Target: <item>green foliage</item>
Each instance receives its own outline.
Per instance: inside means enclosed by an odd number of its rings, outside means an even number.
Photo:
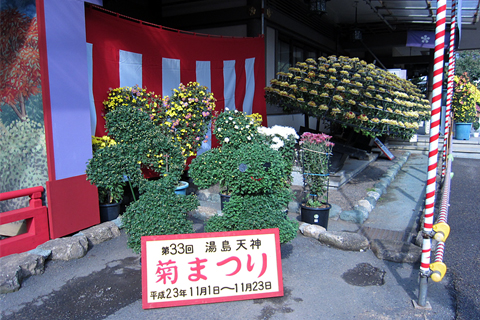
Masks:
[[[213,132],[218,140],[222,144],[222,148],[230,148],[234,149],[244,144],[249,144],[258,140],[260,136],[257,130],[259,126],[259,122],[254,120],[256,119],[254,115],[249,116],[244,113],[237,110],[226,110],[225,112],[221,113],[215,118],[214,125],[214,130]]]
[[[140,141],[144,140],[143,134],[154,131],[155,127],[154,123],[150,120],[149,114],[138,109],[127,106],[119,106],[105,115],[106,124],[105,126],[109,136],[110,136],[118,143],[122,142],[128,144],[135,144]]]
[[[87,179],[98,187],[100,191],[99,196],[100,203],[111,203],[120,201],[123,197],[124,187],[126,184],[126,177],[128,177],[133,186],[138,187],[142,181],[142,173],[134,155],[132,155],[127,144],[117,144],[100,149],[96,151],[88,163],[86,169]]]
[[[200,189],[206,189],[216,184],[220,184],[221,187],[225,187],[225,176],[223,166],[227,162],[229,157],[225,155],[229,152],[227,151],[223,151],[219,148],[214,148],[205,152],[193,159],[189,167],[189,175]]]
[[[219,182],[221,187],[226,187],[229,194],[246,195],[262,194],[268,192],[280,190],[287,187],[290,174],[289,168],[291,165],[290,161],[285,161],[280,152],[271,148],[265,144],[256,143],[242,144],[236,149],[225,148],[209,150],[193,160],[189,170],[189,174],[200,188],[207,188]]]
[[[187,219],[187,213],[195,209],[199,204],[197,197],[193,195],[184,196],[175,194],[171,179],[166,178],[154,181],[149,181],[142,187],[140,199],[128,206],[126,211],[122,218],[123,225],[129,237],[127,244],[135,252],[140,252],[141,248],[141,236],[193,233],[193,223]]]
[[[480,50],[465,50],[463,51],[458,51],[455,64],[455,74],[459,76],[463,75],[466,72],[473,82],[474,81],[480,80]]]
[[[150,109],[144,110],[150,106],[140,99],[147,99],[141,94],[136,93],[130,98],[131,104],[123,102],[122,92],[117,90],[120,94],[115,96],[108,101],[109,111],[106,116],[106,127],[110,138],[96,138],[97,144],[100,148],[95,151],[87,166],[87,179],[99,187],[100,191],[109,191],[114,200],[118,200],[122,197],[125,184],[130,183],[139,190],[139,199],[128,206],[122,220],[126,231],[129,236],[127,244],[136,252],[141,252],[141,236],[187,233],[193,232],[192,222],[187,219],[186,213],[196,208],[199,204],[196,196],[182,196],[175,194],[175,190],[184,168],[184,159],[179,146],[174,145],[170,137],[161,126],[155,124]],[[145,179],[141,168],[147,168],[158,173],[160,178],[153,180]],[[140,107],[137,103],[144,103]]]
[[[227,193],[231,195],[230,201],[225,205],[223,216],[215,216],[206,221],[205,232],[229,231],[274,228],[280,228],[280,240],[283,244],[293,239],[297,232],[297,223],[287,218],[285,211],[293,196],[289,188],[289,184],[293,155],[293,149],[296,133],[285,128],[277,128],[272,131],[266,128],[258,130],[260,122],[257,116],[247,116],[244,112],[232,111],[227,111],[219,115],[216,119],[214,132],[222,144],[221,148],[210,150],[202,154],[192,161],[189,172],[195,183],[201,188],[207,188],[218,183],[223,187],[227,188]]]
[[[162,134],[161,129],[155,126],[146,112],[127,106],[119,106],[106,115],[106,128],[117,142],[96,151],[87,165],[87,178],[100,189],[100,201],[105,202],[119,201],[122,197],[124,188],[128,180],[134,187],[140,187],[145,180],[142,174],[141,166],[148,168],[160,174],[164,177],[171,176],[178,181],[183,171],[183,164],[184,160],[179,149],[171,143],[169,138]],[[108,201],[104,198],[105,193],[110,194]]]
[[[471,83],[467,73],[459,77],[455,76],[454,80],[455,82],[455,87],[452,102],[453,113],[455,122],[460,123],[473,123],[476,121],[478,121],[476,107],[477,103],[480,103],[480,92],[473,83]]]
[[[224,168],[226,184],[233,195],[253,195],[274,192],[281,190],[288,187],[288,180],[290,176],[288,169],[289,162],[285,161],[282,157],[281,153],[263,144],[244,144],[236,150],[232,152],[231,158],[228,162],[228,166]]]
[[[1,152],[0,159],[0,193],[37,186],[45,186],[48,176],[48,169],[47,165],[45,137],[43,124],[26,118],[26,121],[17,120],[12,122],[4,128],[0,126],[0,148]],[[28,205],[28,200],[24,198],[19,198],[0,202],[0,212],[18,209]]]
[[[218,183],[222,189],[227,189],[228,194],[238,194],[242,195],[261,194],[286,187],[290,176],[294,153],[294,146],[298,137],[292,128],[278,126],[267,128],[259,126],[260,121],[255,115],[249,116],[244,113],[235,110],[224,112],[216,118],[214,131],[217,137],[223,143],[220,148],[212,149],[198,156],[192,162],[189,169],[189,173],[197,185],[202,189],[210,187]]]
[[[477,131],[480,127],[480,125],[478,117],[477,118],[475,122],[473,122],[472,126],[475,131]]]
[[[295,221],[291,220],[286,217],[284,201],[278,201],[279,198],[273,194],[262,194],[264,195],[246,196],[232,196],[230,200],[225,206],[222,216],[216,215],[209,219],[205,226],[205,232],[211,232],[245,230],[265,229],[272,228],[279,228],[280,234],[280,242],[285,243],[290,241],[296,237],[298,225]]]

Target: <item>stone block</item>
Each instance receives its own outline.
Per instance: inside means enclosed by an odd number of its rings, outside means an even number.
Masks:
[[[369,201],[365,199],[363,199],[358,201],[358,206],[361,207],[365,208],[368,211],[366,212],[371,212],[373,208],[373,207]]]
[[[47,242],[37,247],[37,248],[47,250],[51,250],[52,254],[51,255],[51,260],[62,260],[66,261],[80,258],[84,256],[88,250],[88,240],[86,236],[81,234],[77,234],[77,235],[70,237],[54,239]]]
[[[40,274],[44,272],[45,258],[41,255],[33,254],[27,252],[23,253],[10,255],[0,258],[0,265],[2,266],[0,270],[0,293],[7,293],[17,291],[20,287],[23,280],[24,279],[30,276]]]
[[[360,251],[367,250],[369,246],[369,242],[367,238],[357,233],[347,232],[331,231],[319,233],[318,240],[322,243],[338,249],[349,251]]]
[[[122,217],[120,214],[120,216],[113,220],[111,221],[114,222],[119,229],[122,229],[123,227]]]
[[[358,218],[357,219],[358,213],[358,212],[354,210],[345,210],[340,213],[339,217],[341,220],[348,221],[356,222]]]
[[[318,239],[320,233],[326,232],[326,229],[323,227],[318,225],[308,224],[308,225],[304,227],[303,232],[304,236],[311,237],[317,239]]]
[[[377,202],[380,197],[382,195],[377,191],[368,191],[367,193],[367,197],[369,197],[374,198]]]
[[[386,181],[382,181],[375,183],[374,187],[381,190],[382,191],[378,193],[382,194],[387,188],[388,186],[389,185],[384,182]]]
[[[354,208],[354,210],[350,210],[344,211],[340,214],[340,219],[346,221],[352,221],[352,222],[361,224],[365,222],[368,219],[369,213],[366,208],[356,205]]]
[[[364,199],[369,202],[372,207],[372,211],[374,207],[375,209],[376,204],[378,199],[377,199],[373,197],[368,196]]]
[[[329,219],[338,220],[339,217],[342,211],[342,208],[339,206],[335,204],[331,204],[331,207],[329,213]]]
[[[200,206],[195,210],[190,213],[193,217],[194,217],[201,220],[208,220],[208,219],[218,213],[216,209],[204,206]]]
[[[45,261],[46,260],[50,257],[51,253],[51,250],[45,250],[37,248],[29,251],[27,252],[30,254],[39,255],[44,257]]]
[[[383,184],[388,187],[391,183],[393,179],[393,177],[389,176],[384,176],[380,179],[380,183],[384,183]]]
[[[357,211],[357,223],[363,224],[368,218],[369,216],[369,211],[365,208],[361,206],[356,205],[354,208],[354,211]]]
[[[310,224],[304,222],[300,222],[299,225],[299,230],[303,235],[305,227],[309,226]]]
[[[83,234],[87,238],[90,245],[93,245],[101,243],[105,241],[110,240],[117,237],[121,234],[119,229],[117,225],[113,221],[109,221],[89,228],[81,231],[79,234]]]

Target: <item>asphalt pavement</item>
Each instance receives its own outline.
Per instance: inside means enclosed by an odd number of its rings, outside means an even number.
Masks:
[[[480,258],[479,252],[480,248],[480,241],[478,228],[479,222],[479,212],[480,201],[478,196],[480,192],[480,160],[455,157],[451,168],[454,174],[451,185],[450,202],[448,222],[451,228],[451,233],[446,242],[444,263],[448,266],[447,273],[452,279],[452,286],[455,290],[456,320],[480,319],[480,276],[479,272]]]
[[[284,291],[283,297],[143,310],[141,298],[141,269],[139,256],[126,247],[127,236],[122,232],[121,236],[109,241],[95,245],[84,258],[68,261],[49,261],[43,274],[27,278],[19,291],[0,295],[1,319],[216,319],[455,319],[456,307],[449,275],[438,283],[430,282],[427,299],[432,309],[415,309],[412,302],[418,298],[419,263],[396,263],[379,259],[370,250],[353,252],[338,250],[322,244],[318,241],[300,234],[291,242],[281,246],[281,256]],[[426,171],[426,156],[420,152],[409,159],[370,214],[369,219],[372,227],[393,228],[401,225],[404,230],[411,227],[416,213],[423,200],[424,185],[422,176]],[[352,229],[348,222],[335,221],[330,224],[339,228]]]

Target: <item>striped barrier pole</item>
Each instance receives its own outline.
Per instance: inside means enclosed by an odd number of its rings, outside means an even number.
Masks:
[[[433,281],[438,282],[442,280],[446,273],[447,267],[443,261],[445,249],[445,242],[449,235],[450,231],[450,227],[447,223],[448,219],[448,214],[451,179],[451,157],[447,156],[448,160],[445,181],[443,188],[441,206],[439,215],[436,223],[433,227],[435,240],[439,243],[436,245],[434,262],[430,264],[431,273],[430,277]],[[449,140],[449,148],[451,145],[451,140]]]
[[[431,236],[433,232],[433,225],[436,187],[436,180],[438,160],[438,144],[441,104],[444,60],[444,46],[446,13],[446,0],[438,0],[437,3],[435,41],[433,78],[433,88],[429,150],[428,161],[424,224],[421,262],[420,271],[420,288],[419,292],[418,305],[425,308],[427,304],[426,298],[427,298],[428,277],[430,274]]]
[[[451,111],[451,107],[453,95],[454,82],[455,62],[456,62],[455,55],[455,41],[456,19],[456,0],[452,0],[452,4],[450,32],[449,55],[448,73],[447,90],[446,112],[445,117],[445,123],[444,142],[443,147],[442,178],[446,177],[445,176],[446,164],[446,159],[448,151],[446,146],[448,145],[447,141],[449,138],[449,133],[451,129],[452,122]]]

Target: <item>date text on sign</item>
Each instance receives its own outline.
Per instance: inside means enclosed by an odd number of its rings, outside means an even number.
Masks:
[[[142,304],[144,309],[230,301],[283,296],[283,287],[279,238],[279,229],[274,229],[238,231],[142,237]]]

